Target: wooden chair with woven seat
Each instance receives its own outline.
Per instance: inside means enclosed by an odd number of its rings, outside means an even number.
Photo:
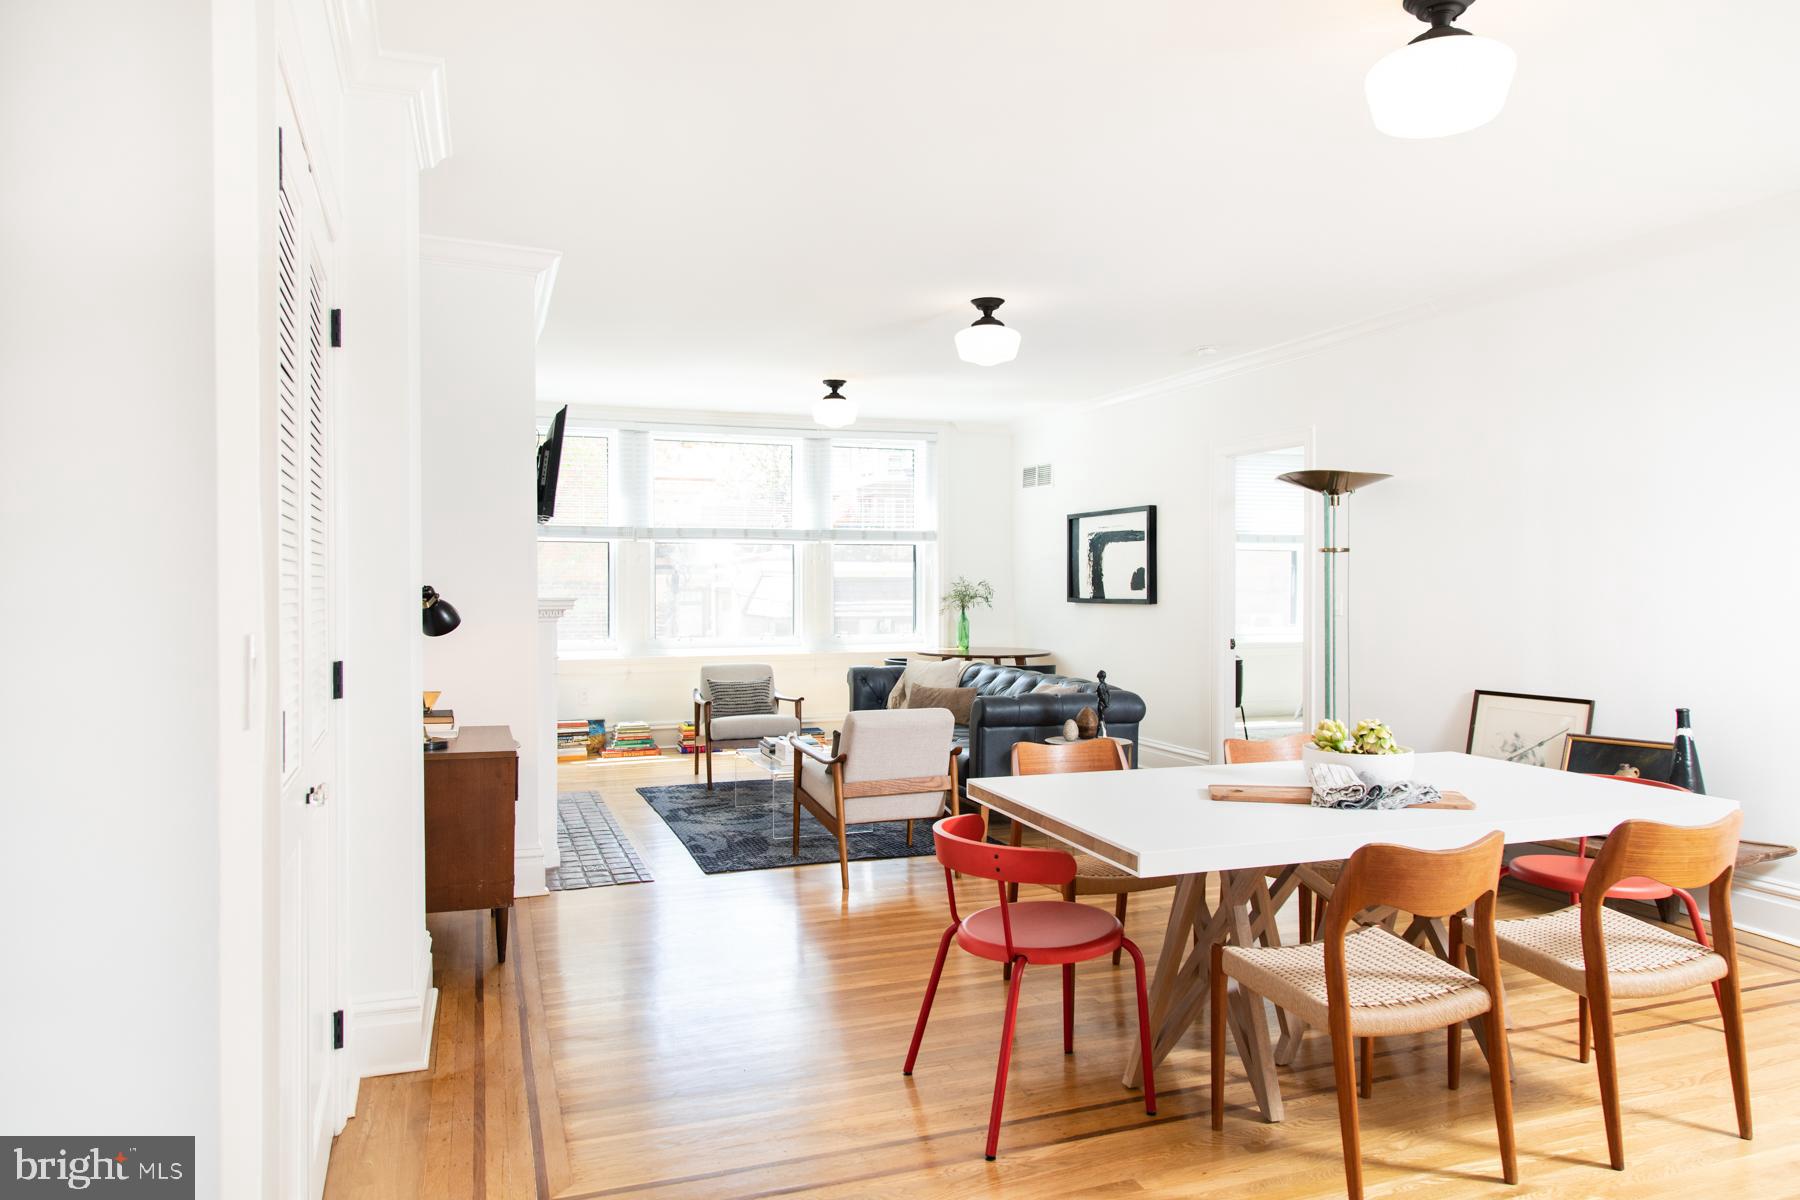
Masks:
[[[1020,742],[1013,746],[1011,768],[1015,776],[1131,769],[1122,743],[1109,738],[1094,738],[1063,744]],[[1074,878],[1062,886],[1063,899],[1073,901],[1083,895],[1114,895],[1114,917],[1124,926],[1130,893],[1174,886],[1179,881],[1175,877],[1140,878],[1086,853],[1075,853],[1076,871]],[[1011,824],[1010,845],[1022,845],[1023,826],[1014,820]],[[1111,959],[1115,966],[1120,964],[1122,949],[1115,946]],[[1011,885],[1009,899],[1017,901],[1018,885]],[[1010,966],[1003,966],[1003,977],[1009,977]]]
[[[1569,895],[1571,903],[1578,903],[1594,862],[1588,855],[1588,837],[1581,837],[1575,854],[1534,854],[1517,856],[1501,870],[1503,875],[1534,886]],[[1678,898],[1683,902],[1697,943],[1706,947],[1708,938],[1695,898],[1689,890],[1665,885],[1655,880],[1640,877],[1621,879],[1606,893],[1609,899],[1654,902]],[[1582,994],[1578,999],[1577,1032],[1579,1061],[1589,1062],[1590,1023],[1588,998]],[[1633,776],[1602,776],[1630,784],[1687,792],[1676,784]],[[1718,999],[1720,989],[1714,983],[1714,995]]]
[[[1624,1161],[1612,998],[1636,999],[1663,996],[1716,983],[1740,1138],[1750,1140],[1752,1131],[1739,975],[1730,897],[1742,814],[1735,812],[1708,827],[1681,827],[1647,821],[1628,821],[1613,829],[1589,870],[1579,905],[1543,915],[1498,922],[1495,933],[1500,958],[1584,997],[1590,1008],[1610,1165],[1622,1171]],[[1640,876],[1674,888],[1708,887],[1712,947],[1605,906],[1605,900],[1620,881]]]
[[[1285,737],[1272,739],[1223,739],[1224,762],[1229,765],[1275,761],[1298,761],[1302,756],[1302,749],[1313,740],[1304,732]],[[1314,929],[1323,911],[1324,897],[1318,896],[1304,883],[1296,887],[1300,941],[1312,941]],[[1306,865],[1323,879],[1335,881],[1342,867],[1342,860],[1312,862]],[[1280,868],[1271,867],[1271,875]]]
[[[1497,831],[1462,849],[1433,852],[1383,844],[1362,847],[1347,861],[1325,912],[1319,941],[1283,947],[1214,946],[1212,954],[1211,1039],[1212,1126],[1223,1128],[1224,1051],[1229,980],[1237,980],[1236,1012],[1265,998],[1310,1024],[1330,1031],[1348,1195],[1354,1200],[1363,1196],[1355,1063],[1356,1039],[1362,1038],[1364,1096],[1371,1078],[1372,1038],[1448,1027],[1448,1086],[1460,1086],[1460,1023],[1485,1015],[1491,1083],[1504,1180],[1518,1182],[1503,998],[1495,955],[1495,908],[1503,839]],[[1446,917],[1475,905],[1473,934],[1481,950],[1473,976],[1377,925],[1347,933],[1358,913],[1372,906],[1392,906],[1422,916]],[[1249,1032],[1248,1022],[1240,1018],[1233,1023],[1241,1049]],[[1453,954],[1464,931],[1460,920],[1450,923]]]

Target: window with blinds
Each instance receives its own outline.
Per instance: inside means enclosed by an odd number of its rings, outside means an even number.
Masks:
[[[605,540],[565,540],[545,537],[538,541],[538,591],[543,597],[574,598],[575,604],[561,619],[558,626],[559,644],[565,648],[580,651],[604,650],[611,639],[611,565],[612,543]]]
[[[581,527],[588,526],[604,527],[610,523],[611,497],[610,440],[604,435],[565,434],[556,493],[555,515],[547,523],[551,526]]]
[[[559,625],[559,649],[569,654],[623,654],[730,646],[865,644],[903,645],[919,637],[936,566],[928,485],[931,441],[924,437],[876,440],[699,426],[672,431],[649,427],[595,428],[576,419],[566,432],[555,519],[540,528],[539,594],[574,597],[577,604]]]
[[[1234,504],[1237,635],[1271,641],[1298,641],[1301,635],[1303,571],[1301,558],[1305,534],[1305,504],[1310,494],[1279,479],[1280,474],[1305,469],[1304,450],[1297,448],[1242,455],[1234,459]]]
[[[659,438],[653,440],[651,460],[651,512],[653,524],[660,527],[715,527],[745,529],[783,529],[795,524],[795,446],[791,443]]]
[[[908,447],[833,444],[830,453],[831,495],[831,526],[840,529],[909,530],[919,528],[917,450]]]

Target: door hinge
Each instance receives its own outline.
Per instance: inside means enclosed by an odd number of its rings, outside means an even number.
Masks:
[[[344,696],[344,664],[342,660],[337,660],[332,663],[331,678],[331,698],[341,700]]]
[[[339,1050],[344,1048],[345,1041],[344,1024],[344,1010],[333,1011],[332,1018],[332,1049]]]
[[[342,339],[342,308],[332,308],[330,312],[330,346],[334,348],[341,348],[343,344]]]

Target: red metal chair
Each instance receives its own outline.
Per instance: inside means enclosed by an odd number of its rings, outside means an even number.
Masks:
[[[1064,1052],[1073,1053],[1074,964],[1110,955],[1120,946],[1133,957],[1146,1114],[1155,1115],[1156,1103],[1149,1031],[1145,964],[1139,948],[1125,936],[1119,920],[1101,908],[1064,900],[1015,902],[1007,900],[1008,884],[1039,884],[1062,888],[1075,877],[1076,863],[1071,853],[1047,848],[999,846],[987,842],[984,816],[974,812],[942,819],[933,827],[937,858],[944,868],[952,922],[942,935],[902,1074],[912,1074],[952,937],[968,953],[1012,966],[985,1151],[987,1160],[995,1160],[1020,990],[1026,964],[1060,964],[1062,968]],[[956,872],[995,880],[1000,904],[960,917],[954,884]]]
[[[1577,854],[1539,854],[1518,856],[1502,868],[1501,874],[1535,886],[1568,894],[1572,903],[1577,904],[1596,860],[1587,856],[1588,837],[1579,838]],[[1671,887],[1645,877],[1630,877],[1622,880],[1607,891],[1606,898],[1652,902],[1677,897],[1684,903],[1697,941],[1701,946],[1710,946],[1694,895],[1686,889]],[[1578,1013],[1579,1060],[1586,1063],[1589,1058],[1589,1010],[1587,998],[1580,997]],[[1604,777],[1635,784],[1685,792],[1684,788],[1672,783],[1632,776],[1613,775]],[[1719,997],[1719,984],[1713,983],[1715,998]]]

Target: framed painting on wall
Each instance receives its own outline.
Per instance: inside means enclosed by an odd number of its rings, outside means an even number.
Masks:
[[[1572,734],[1566,740],[1561,766],[1564,770],[1578,773],[1622,776],[1667,782],[1673,772],[1675,755],[1673,743]]]
[[[1588,734],[1591,730],[1594,706],[1593,700],[1477,690],[1474,694],[1466,753],[1536,766],[1560,766],[1564,760],[1567,738],[1572,734]]]
[[[1156,506],[1150,505],[1073,514],[1067,517],[1067,601],[1079,603],[1155,604],[1157,595]]]

